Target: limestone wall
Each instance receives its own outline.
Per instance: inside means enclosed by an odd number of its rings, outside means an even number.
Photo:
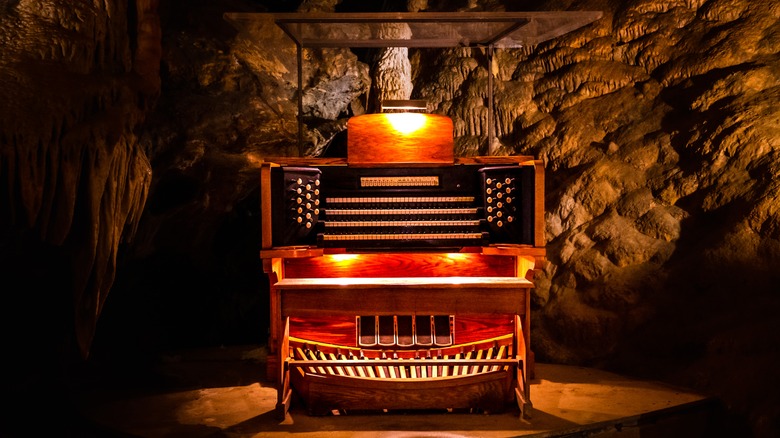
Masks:
[[[295,48],[272,23],[260,23],[242,35],[222,19],[225,2],[16,0],[0,4],[0,139],[1,273],[22,283],[3,288],[11,339],[33,318],[49,330],[70,330],[85,356],[95,336],[131,357],[133,349],[237,342],[262,342],[267,316],[257,255],[259,158],[269,155],[337,155],[347,118],[369,107],[379,53],[346,50],[304,51],[304,149],[297,149]],[[535,47],[497,52],[494,125],[500,154],[534,154],[546,162],[548,264],[542,267],[533,299],[532,346],[539,360],[598,366],[681,384],[720,396],[762,436],[778,430],[778,397],[765,389],[779,386],[780,326],[777,285],[780,275],[780,59],[780,6],[770,0],[632,0],[620,2],[595,0],[543,2],[409,2],[415,10],[602,9],[605,17],[588,27]],[[484,55],[478,50],[409,50],[413,98],[428,99],[435,111],[454,118],[457,155],[476,155],[487,126]],[[282,7],[279,2],[229,1],[231,11]],[[341,10],[339,1],[301,3],[300,10]]]
[[[0,61],[0,159],[0,218],[5,307],[11,314],[3,321],[11,325],[10,332],[23,336],[28,330],[16,331],[25,325],[46,327],[76,344],[85,358],[88,354],[99,314],[114,280],[118,247],[135,232],[151,181],[151,166],[135,132],[159,93],[160,32],[156,0],[120,1],[47,1],[23,0],[4,2],[0,8],[0,36],[3,46]],[[71,304],[61,311],[70,324],[59,328],[41,310],[64,295]],[[67,276],[54,281],[55,272],[67,272]]]

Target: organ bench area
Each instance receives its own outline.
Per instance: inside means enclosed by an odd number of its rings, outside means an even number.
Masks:
[[[278,391],[277,413],[283,418],[293,401],[302,402],[312,416],[355,412],[433,409],[493,413],[516,405],[522,415],[530,405],[529,379],[533,372],[533,357],[530,347],[530,293],[534,268],[545,259],[543,213],[544,174],[542,163],[530,157],[489,157],[455,158],[450,164],[350,165],[345,159],[266,158],[261,165],[262,263],[270,284],[270,322],[268,377],[274,376]]]

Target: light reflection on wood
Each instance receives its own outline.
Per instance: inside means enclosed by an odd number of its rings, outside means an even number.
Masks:
[[[347,161],[349,165],[392,164],[413,163],[450,164],[454,163],[453,121],[447,116],[433,114],[413,114],[424,117],[424,122],[420,128],[407,133],[398,130],[391,122],[392,116],[407,115],[411,114],[366,114],[350,118],[347,125]]]

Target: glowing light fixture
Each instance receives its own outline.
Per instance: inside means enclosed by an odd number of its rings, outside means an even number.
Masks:
[[[403,135],[407,135],[419,130],[425,126],[426,122],[426,117],[423,113],[427,113],[427,102],[424,100],[383,100],[381,103],[381,109],[384,116],[391,127]]]
[[[407,112],[414,111],[420,111],[427,112],[427,102],[424,100],[383,100],[381,104],[382,112],[401,111]]]
[[[391,113],[387,114],[384,114],[391,127],[400,133],[406,135],[410,134],[424,127],[427,119],[424,114],[414,113]]]
[[[382,113],[368,114],[352,117],[347,123],[347,162],[351,165],[419,163],[452,163],[454,159],[453,123],[451,119],[446,116],[427,113],[427,102],[423,100],[384,100],[381,105]]]
[[[453,124],[451,119],[445,115],[414,113],[375,113],[356,116],[349,119],[347,125],[347,161],[349,165],[420,163],[449,164],[454,162]]]

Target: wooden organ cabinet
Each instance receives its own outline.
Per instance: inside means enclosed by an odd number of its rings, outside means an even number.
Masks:
[[[270,283],[270,329],[268,371],[278,386],[278,413],[284,417],[295,393],[311,415],[373,410],[440,409],[498,412],[515,402],[521,413],[530,405],[529,378],[533,372],[533,355],[530,348],[530,293],[534,268],[544,259],[544,174],[541,162],[523,156],[452,158],[451,139],[431,150],[419,145],[409,155],[394,148],[395,141],[379,146],[357,134],[362,117],[374,128],[377,114],[354,117],[348,126],[348,155],[347,159],[266,158],[261,167],[262,248],[260,255]],[[366,162],[360,148],[384,148],[386,162]]]

